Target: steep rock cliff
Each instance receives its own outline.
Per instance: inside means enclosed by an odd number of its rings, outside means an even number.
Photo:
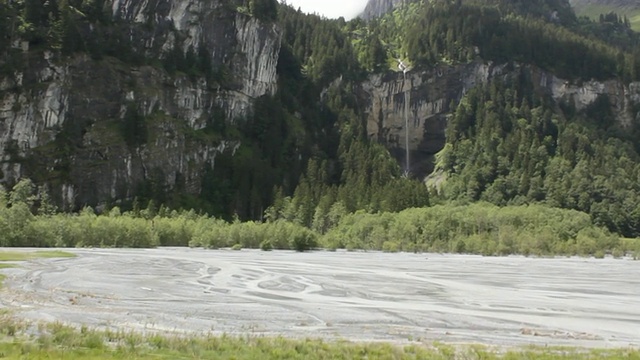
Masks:
[[[19,177],[27,176],[49,187],[50,191],[64,208],[71,209],[86,205],[94,206],[117,199],[129,199],[143,187],[164,191],[178,190],[197,195],[200,191],[204,170],[214,167],[216,155],[237,151],[239,141],[213,135],[206,129],[222,122],[232,123],[249,115],[253,98],[276,92],[277,83],[276,68],[280,46],[280,36],[274,24],[262,22],[239,12],[226,1],[206,0],[115,0],[104,2],[114,21],[126,25],[133,44],[150,59],[163,59],[173,52],[199,51],[206,53],[216,71],[225,71],[226,84],[214,83],[203,76],[171,75],[159,66],[137,66],[109,57],[97,60],[83,54],[64,58],[49,51],[25,51],[24,60],[28,63],[24,70],[0,79],[0,158],[2,162],[0,177],[3,183],[12,185]]]
[[[400,73],[392,73],[373,75],[360,86],[361,97],[366,105],[367,130],[370,137],[385,145],[404,167],[406,159],[406,123],[408,124],[410,159],[410,170],[413,175],[422,177],[433,171],[434,155],[442,149],[445,143],[445,131],[447,124],[447,115],[451,110],[451,104],[457,104],[465,93],[473,87],[485,84],[494,79],[523,72],[530,76],[536,89],[550,95],[557,101],[572,103],[579,112],[603,95],[607,96],[611,104],[613,113],[623,127],[629,127],[635,122],[640,121],[640,113],[635,112],[640,101],[640,83],[625,84],[617,80],[584,82],[577,84],[558,78],[552,74],[531,66],[514,66],[486,64],[479,61],[464,65],[438,67],[425,71],[412,71],[404,75]]]
[[[367,20],[379,17],[383,15],[397,7],[414,1],[416,0],[370,0],[367,4],[361,16],[363,19]]]

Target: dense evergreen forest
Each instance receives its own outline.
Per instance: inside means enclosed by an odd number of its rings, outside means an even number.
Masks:
[[[315,246],[417,251],[447,251],[491,254],[528,253],[593,254],[597,251],[623,249],[615,236],[640,237],[640,146],[637,124],[621,125],[614,116],[610,99],[602,97],[580,112],[571,104],[557,103],[547,94],[539,92],[524,65],[538,68],[573,82],[616,79],[626,84],[640,80],[640,38],[623,15],[605,14],[596,21],[576,17],[566,0],[450,0],[416,1],[376,20],[331,20],[301,12],[272,0],[230,1],[228,6],[278,26],[283,37],[278,63],[278,92],[255,100],[252,114],[239,122],[213,122],[199,136],[242,139],[242,146],[235,154],[222,155],[204,177],[201,196],[189,196],[149,184],[139,187],[135,201],[126,206],[129,221],[122,220],[119,208],[107,211],[101,226],[128,222],[133,232],[135,219],[145,231],[138,246],[161,245],[244,246],[306,249]],[[438,66],[492,61],[520,69],[468,92],[458,105],[453,103],[444,148],[438,156],[437,175],[446,179],[437,189],[405,173],[383,145],[369,139],[357,88],[370,74],[396,71],[399,58],[417,72]],[[0,2],[0,72],[7,75],[28,64],[11,44],[17,39],[27,40],[32,48],[53,51],[63,59],[86,53],[94,59],[114,58],[134,66],[154,66],[169,74],[179,73],[206,78],[211,89],[234,86],[225,69],[212,67],[210,57],[198,49],[169,52],[163,59],[151,58],[133,45],[127,24],[112,19],[100,0],[25,1]],[[36,245],[126,245],[127,241],[66,240],[65,221],[83,219],[92,224],[93,210],[85,209],[78,217],[58,215],[46,200],[46,192],[20,182],[2,201],[3,225],[9,230],[13,209],[37,226],[60,229],[56,239],[43,240]],[[130,147],[143,146],[148,136],[134,108],[124,121],[122,133]],[[170,239],[143,221],[154,219],[156,225],[181,222],[182,239]],[[29,245],[34,237],[7,231],[0,245]],[[63,147],[77,146],[77,138],[57,139]],[[542,223],[543,217],[558,217],[558,223]],[[239,228],[246,235],[228,235]],[[262,245],[270,237],[273,232],[273,243]]]

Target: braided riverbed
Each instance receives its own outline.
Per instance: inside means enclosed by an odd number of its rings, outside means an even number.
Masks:
[[[640,346],[640,262],[627,259],[613,259],[490,257],[429,254],[397,254],[353,252],[313,252],[305,253],[161,248],[140,250],[122,249],[70,249],[78,257],[65,259],[34,259],[14,268],[0,270],[8,276],[0,293],[0,304],[21,319],[64,322],[69,324],[121,330],[245,334],[264,336],[308,337],[360,341],[442,341],[450,343],[478,343],[503,346],[538,345],[564,345],[586,347],[617,347]]]

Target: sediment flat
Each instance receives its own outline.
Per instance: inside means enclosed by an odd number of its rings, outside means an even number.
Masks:
[[[361,252],[296,252],[244,250],[240,251],[175,248],[154,249],[69,249],[78,257],[61,259],[36,259],[21,263],[19,267],[0,270],[8,276],[0,293],[0,307],[11,309],[18,318],[39,321],[58,321],[70,324],[129,331],[194,333],[324,338],[363,341],[475,343],[503,346],[539,345],[589,347],[640,347],[640,262],[626,259],[491,257],[456,255]]]

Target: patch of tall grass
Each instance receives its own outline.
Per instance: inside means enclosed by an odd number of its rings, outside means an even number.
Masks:
[[[42,325],[29,333],[37,335],[26,335],[26,325],[15,323],[9,316],[0,317],[0,335],[6,341],[0,341],[0,353],[4,359],[121,359],[125,358],[148,359],[296,359],[304,360],[329,359],[465,359],[473,360],[512,359],[623,359],[640,360],[640,351],[631,349],[593,350],[558,348],[518,348],[507,350],[498,350],[482,346],[456,346],[439,343],[414,342],[409,344],[373,343],[354,343],[346,341],[327,341],[319,339],[288,339],[280,337],[189,335],[168,335],[154,334],[144,335],[132,332],[95,330],[84,327],[76,329],[58,323]]]

